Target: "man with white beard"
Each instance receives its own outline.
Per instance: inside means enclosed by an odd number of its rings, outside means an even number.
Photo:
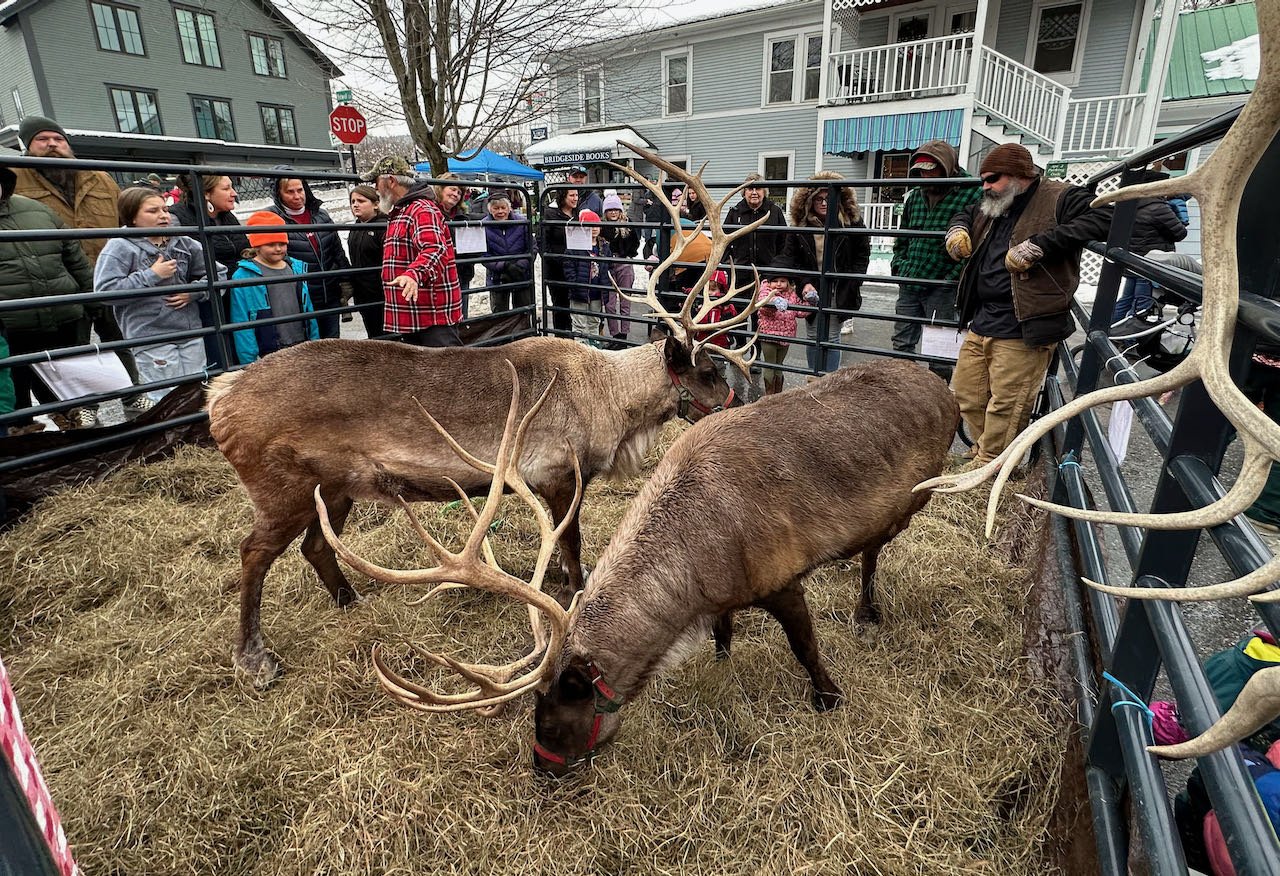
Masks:
[[[982,199],[953,216],[944,243],[953,260],[969,259],[958,284],[957,309],[961,326],[968,326],[951,384],[970,435],[974,438],[973,454],[978,465],[994,460],[1028,423],[1036,395],[1043,382],[1056,344],[1070,336],[1074,327],[1069,305],[1078,284],[1081,250],[1090,240],[1105,240],[1113,209],[1089,207],[1094,195],[1085,188],[1042,178],[1028,150],[1017,144],[1002,144],[991,151],[981,164]]]
[[[462,318],[461,289],[457,273],[455,248],[443,212],[435,200],[435,187],[428,182],[418,182],[408,161],[400,156],[384,156],[361,179],[376,186],[381,210],[389,216],[383,250],[382,277],[384,296],[384,331],[403,335],[404,342],[427,347],[462,346],[456,327]]]

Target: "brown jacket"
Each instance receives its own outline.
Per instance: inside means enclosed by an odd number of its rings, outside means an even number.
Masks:
[[[15,193],[38,201],[49,209],[70,228],[119,228],[117,205],[120,188],[109,175],[101,171],[80,171],[77,175],[74,204],[69,204],[59,189],[32,168],[14,168],[17,175]],[[106,244],[106,238],[81,240],[82,244],[91,266],[95,265],[99,253]]]
[[[1070,304],[1079,282],[1081,248],[1091,240],[1106,240],[1113,209],[1109,207],[1095,208],[1090,205],[1094,195],[1089,190],[1055,180],[1038,178],[1030,191],[1029,199],[1016,220],[1010,236],[1010,246],[1031,239],[1045,254],[1027,273],[1011,274],[1012,297],[1015,315],[1023,325],[1024,340],[1032,346],[1061,340],[1071,334]],[[964,227],[970,231],[974,253],[960,277],[957,302],[962,326],[972,319],[978,304],[974,287],[977,275],[978,252],[986,243],[991,220],[980,211],[981,200],[952,217],[950,225]]]

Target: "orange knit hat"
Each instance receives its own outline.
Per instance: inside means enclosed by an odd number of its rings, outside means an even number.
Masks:
[[[245,225],[251,227],[270,226],[282,228],[285,224],[283,217],[268,211],[260,211],[252,214],[245,220]],[[249,246],[257,247],[270,243],[288,243],[288,235],[283,230],[259,233],[248,233]]]

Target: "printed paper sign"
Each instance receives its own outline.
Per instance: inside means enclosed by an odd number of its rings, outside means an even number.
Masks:
[[[963,340],[963,335],[953,327],[922,326],[921,353],[926,355],[956,360],[958,356]]]
[[[1115,456],[1118,465],[1125,461],[1134,414],[1133,406],[1128,401],[1116,401],[1112,405],[1108,428],[1108,442]]]
[[[567,226],[565,230],[566,244],[566,249],[571,250],[589,251],[592,247],[591,228],[581,227]]]
[[[112,352],[94,352],[46,362],[33,362],[30,367],[60,400],[66,401],[86,395],[109,392],[129,387],[133,383],[117,355]]]
[[[482,226],[473,225],[453,228],[455,247],[455,251],[460,254],[467,254],[484,253],[487,249],[487,244],[485,230]]]

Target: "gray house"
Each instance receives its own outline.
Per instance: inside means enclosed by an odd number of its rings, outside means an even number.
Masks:
[[[340,160],[330,141],[327,116],[332,107],[329,80],[342,72],[268,0],[0,0],[0,144],[17,147],[17,120],[34,113],[55,118],[69,133],[79,156],[97,158],[144,158],[158,161],[233,164],[291,163],[300,166],[333,168]]]
[[[905,177],[910,150],[931,138],[949,139],[970,169],[997,143],[1022,142],[1052,174],[1079,177],[1154,139],[1176,20],[1177,0],[798,0],[788,3],[675,25],[586,47],[557,61],[562,67],[550,136],[526,148],[526,159],[553,170],[567,156],[600,158],[609,141],[624,133],[693,168],[709,161],[708,179],[729,181],[756,170],[770,179],[803,178],[819,169],[835,170],[851,178],[882,179]],[[858,191],[874,225],[890,227],[901,187],[877,186]],[[598,168],[596,182],[619,181],[617,173]]]

